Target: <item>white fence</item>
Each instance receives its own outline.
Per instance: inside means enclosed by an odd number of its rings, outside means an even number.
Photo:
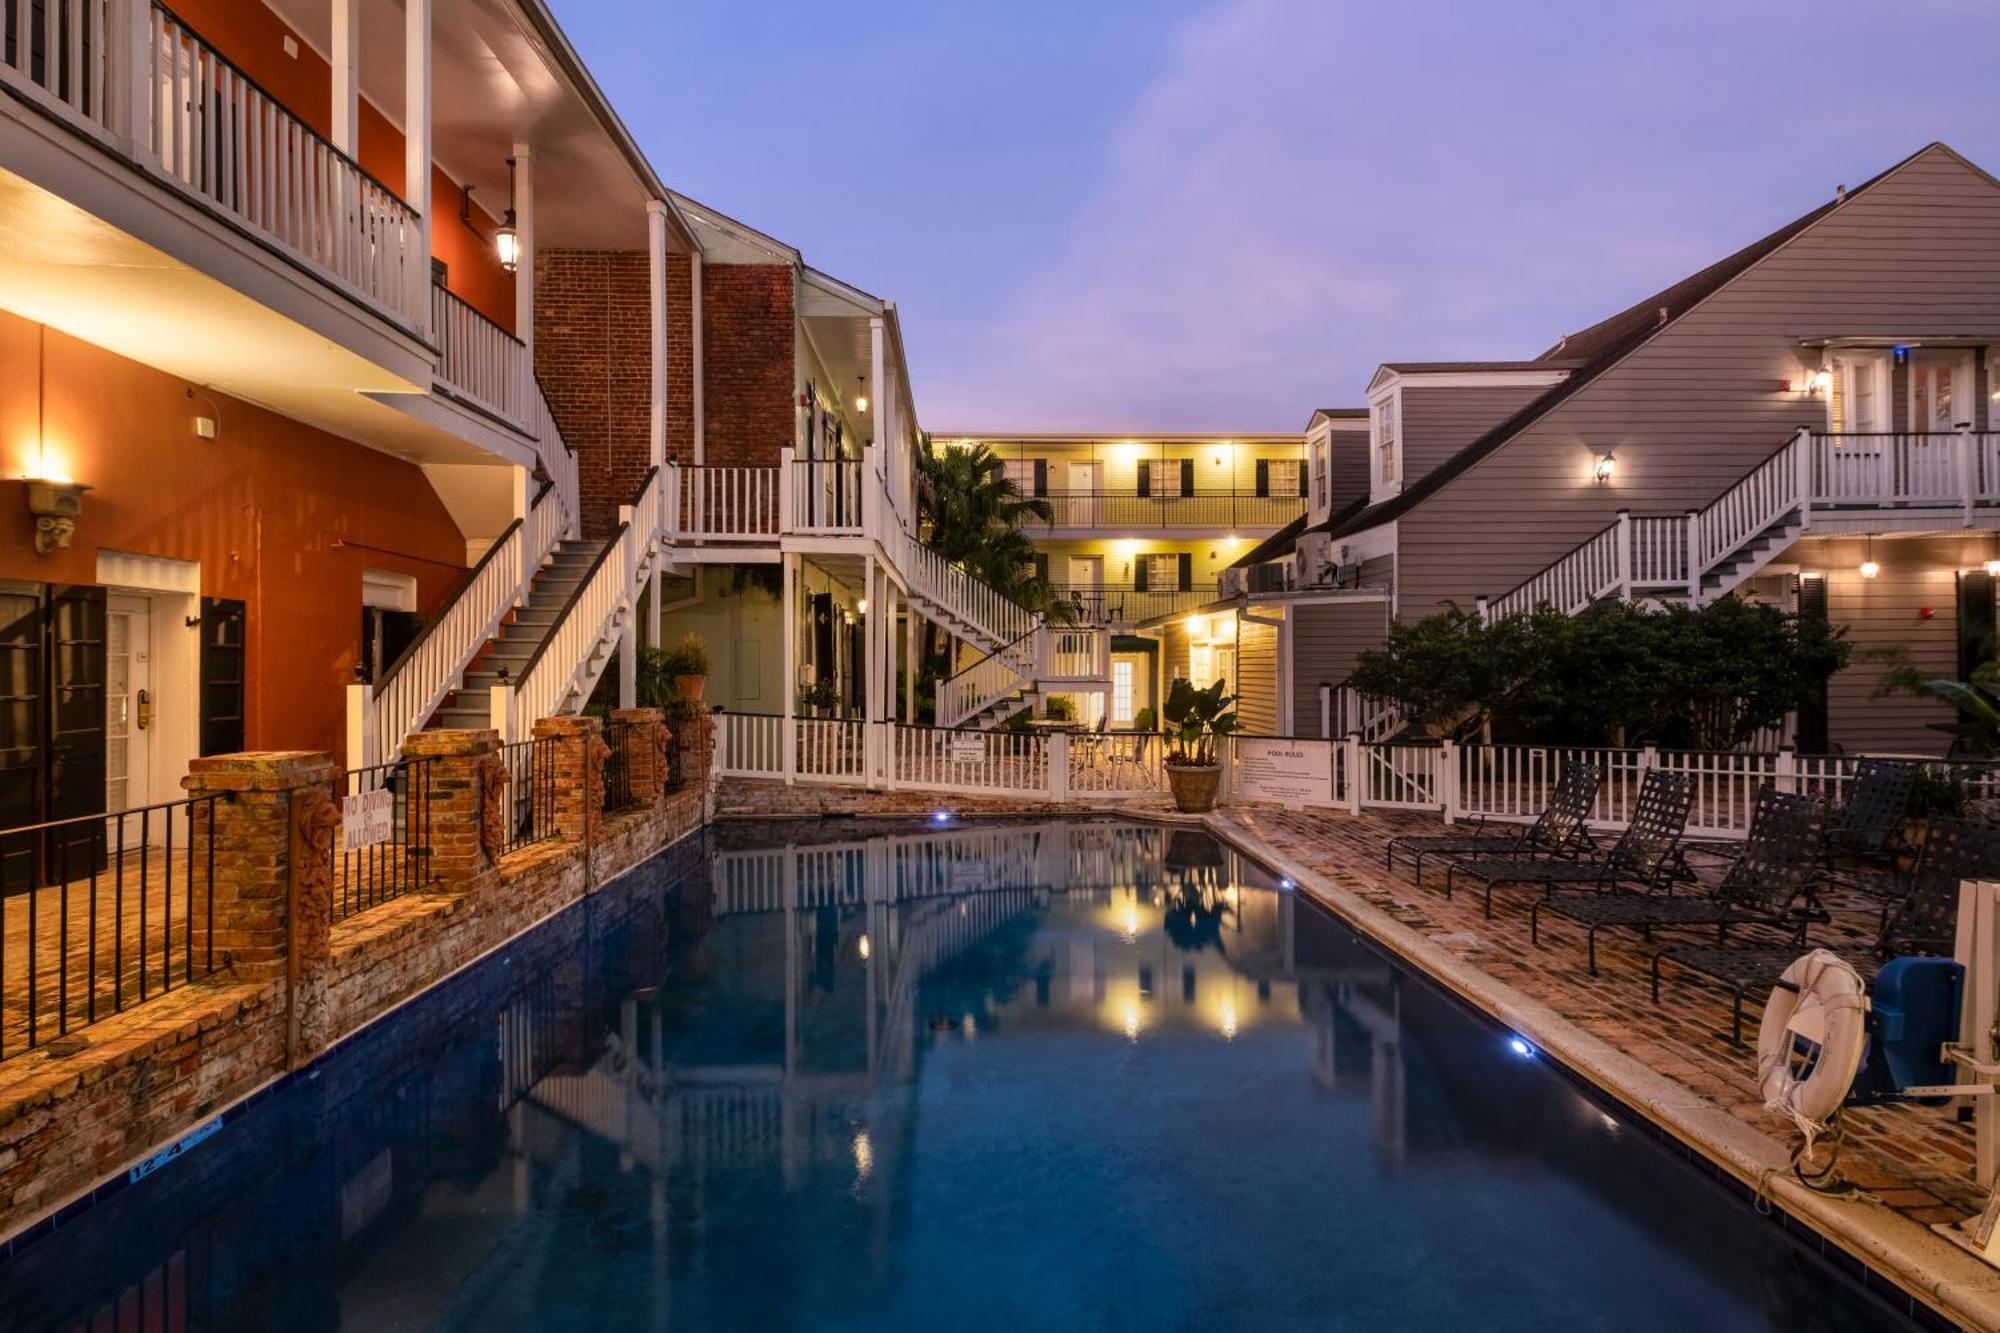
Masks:
[[[767,540],[780,531],[779,468],[678,465],[667,464],[666,527],[671,538],[716,541],[752,539]]]
[[[443,286],[432,284],[432,331],[442,353],[437,377],[449,392],[498,416],[524,432],[533,433],[536,428],[536,391],[525,344]]]

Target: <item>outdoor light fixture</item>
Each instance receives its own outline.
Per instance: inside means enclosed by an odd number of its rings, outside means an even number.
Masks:
[[[64,478],[25,477],[28,510],[35,519],[35,550],[40,556],[71,546],[76,520],[81,515],[82,495],[89,487]]]
[[[869,936],[864,933],[858,939],[857,951],[860,959],[865,962],[870,959],[872,950]]]
[[[515,187],[516,159],[510,156],[507,160],[509,176],[509,200],[501,225],[495,235],[495,247],[502,268],[511,273],[517,271],[520,260],[520,247],[515,206]]]
[[[869,604],[868,600],[864,598],[857,601],[857,608],[858,612],[865,615],[869,609]]]
[[[859,391],[855,400],[855,407],[858,412],[866,413],[869,409],[869,401],[866,391],[866,375],[858,376]]]
[[[1593,478],[1597,484],[1607,484],[1612,480],[1617,466],[1614,454],[1609,449],[1598,452],[1593,469]]]
[[[1880,574],[1880,564],[1874,560],[1872,553],[1872,533],[1868,538],[1867,552],[1863,561],[1859,567],[1859,573],[1863,579],[1874,579]]]
[[[1822,368],[1804,372],[1800,379],[1793,381],[1794,389],[1808,397],[1823,397],[1829,391],[1831,384],[1831,374],[1829,370]]]

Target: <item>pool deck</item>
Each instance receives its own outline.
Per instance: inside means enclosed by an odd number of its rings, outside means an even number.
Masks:
[[[1384,869],[1384,844],[1398,833],[1447,831],[1427,816],[1233,807],[1208,816],[1210,829],[1281,873],[1360,929],[1721,1169],[1953,1320],[1975,1328],[2000,1328],[2000,1274],[1938,1231],[1978,1212],[1986,1200],[1972,1179],[1973,1132],[1944,1109],[1903,1106],[1850,1109],[1838,1173],[1854,1190],[1844,1195],[1815,1194],[1793,1178],[1789,1165],[1795,1134],[1763,1107],[1755,1080],[1756,1001],[1746,1002],[1746,1050],[1730,1045],[1730,1004],[1725,990],[1669,968],[1658,1005],[1650,1000],[1648,967],[1653,950],[1690,934],[1658,931],[1651,947],[1631,931],[1600,934],[1597,977],[1588,975],[1581,926],[1545,916],[1540,946],[1529,940],[1529,892],[1502,892],[1489,920],[1475,891],[1444,897],[1442,864],[1427,865],[1422,889],[1400,859],[1395,872]],[[1829,895],[1834,924],[1814,930],[1813,943],[1834,947],[1873,940],[1880,898],[1850,889]]]

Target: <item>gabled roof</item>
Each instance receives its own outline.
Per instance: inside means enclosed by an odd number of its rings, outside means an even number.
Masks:
[[[1366,427],[1369,416],[1369,408],[1363,407],[1323,408],[1316,409],[1308,421],[1308,431],[1314,423],[1323,418],[1333,421]]]
[[[1727,257],[1601,321],[1564,338],[1543,353],[1538,363],[1553,369],[1575,361],[1577,369],[1393,497],[1345,518],[1335,515],[1326,526],[1335,538],[1357,533],[1397,518],[1474,466],[1737,277],[1841,205],[1864,192],[1922,154],[1937,149],[1959,156],[1942,143],[1932,143],[1863,183]]]

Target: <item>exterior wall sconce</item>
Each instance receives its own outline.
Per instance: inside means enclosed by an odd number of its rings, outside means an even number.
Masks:
[[[1592,472],[1593,480],[1600,485],[1609,484],[1615,475],[1617,464],[1614,454],[1609,450],[1598,451]]]
[[[1983,563],[1984,572],[1991,576],[2000,576],[2000,559],[1990,559]]]
[[[1868,538],[1867,548],[1864,560],[1859,567],[1859,573],[1863,579],[1874,579],[1880,574],[1880,564],[1874,560],[1872,552],[1872,533]]]
[[[869,409],[869,400],[866,390],[866,376],[858,376],[858,382],[859,388],[854,403],[855,410],[860,413],[866,413]]]
[[[507,160],[509,176],[509,201],[502,222],[495,235],[495,248],[501,266],[509,273],[517,271],[520,260],[520,246],[515,205],[515,187],[516,159],[510,156]]]
[[[1831,385],[1831,374],[1829,370],[1821,368],[1813,370],[1804,371],[1800,377],[1792,382],[1793,390],[1809,398],[1825,397]]]
[[[81,515],[83,493],[91,488],[71,481],[43,478],[26,478],[27,507],[35,519],[35,549],[39,556],[70,547],[77,518]]]

